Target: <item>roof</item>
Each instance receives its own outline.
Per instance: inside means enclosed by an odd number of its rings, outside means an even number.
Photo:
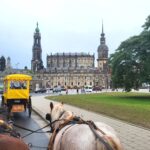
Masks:
[[[108,52],[108,46],[104,44],[102,44],[98,46],[98,51],[100,51],[107,50]]]
[[[65,53],[57,53],[49,55],[46,56],[51,57],[51,56],[54,57],[60,56],[59,57],[61,56],[66,57],[66,56],[69,57],[73,57],[71,56],[75,57],[73,56],[86,57],[94,57],[94,54],[91,55],[90,53],[83,53],[85,52],[77,53],[67,53],[63,52]]]
[[[22,74],[10,74],[12,75],[8,75],[3,79],[6,80],[32,80],[32,77],[28,75]]]

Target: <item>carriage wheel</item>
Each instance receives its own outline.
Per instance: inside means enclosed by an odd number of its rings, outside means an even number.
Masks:
[[[32,106],[31,97],[29,97],[28,108],[28,112],[30,118],[31,116],[32,110]]]

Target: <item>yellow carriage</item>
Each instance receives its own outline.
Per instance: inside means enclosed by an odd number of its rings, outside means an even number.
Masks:
[[[3,92],[1,105],[3,106],[7,106],[8,115],[10,115],[11,112],[21,112],[26,111],[27,108],[28,110],[29,117],[31,116],[32,108],[31,98],[30,93],[30,82],[32,79],[32,77],[28,75],[22,74],[10,74],[12,75],[7,75],[4,79],[4,90]]]

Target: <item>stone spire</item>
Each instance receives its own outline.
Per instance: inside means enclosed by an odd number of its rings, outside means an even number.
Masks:
[[[102,31],[100,40],[100,44],[105,44],[105,36],[103,26],[103,20],[102,22]]]
[[[98,54],[98,60],[97,58],[98,67],[101,71],[106,73],[108,69],[107,70],[108,66],[108,48],[106,44],[104,31],[103,22],[102,23],[102,30],[100,40],[100,45],[99,45],[97,50]]]
[[[38,22],[37,21],[37,26],[35,30],[36,33],[39,33],[40,31],[38,26]]]
[[[12,58],[8,57],[6,63],[6,68],[9,69],[11,68],[11,59]]]
[[[31,66],[31,70],[35,72],[36,71],[41,71],[39,70],[43,69],[42,53],[41,42],[41,36],[40,31],[38,26],[38,22],[37,21],[37,25],[35,29],[34,38],[33,46],[32,51],[32,57]]]

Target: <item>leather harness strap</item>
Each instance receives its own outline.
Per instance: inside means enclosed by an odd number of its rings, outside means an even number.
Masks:
[[[91,130],[94,134],[97,139],[102,143],[103,143],[107,150],[113,150],[113,149],[106,139],[102,138],[96,131],[98,131],[104,135],[106,135],[103,131],[98,128],[93,121],[85,121],[79,117],[73,116],[73,117],[69,119],[71,120],[65,120],[65,122],[59,125],[59,127],[53,131],[52,135],[50,139],[49,145],[48,146],[48,150],[53,150],[54,143],[56,136],[60,130],[66,126],[66,125],[77,124],[87,124],[90,128]],[[69,128],[72,126],[69,126],[65,131]],[[64,132],[63,133],[64,135]]]
[[[49,150],[53,150],[54,141],[57,134],[61,129],[67,125],[69,125],[71,121],[72,119],[73,121],[73,117],[71,118],[69,119],[71,120],[64,120],[66,121],[62,124],[60,124],[58,128],[54,129],[51,137],[50,140],[48,147]],[[58,119],[58,121],[59,121],[59,120]]]
[[[9,124],[4,121],[5,120],[0,120],[0,133],[3,134],[7,134],[14,137],[19,138],[20,138],[20,134]]]

